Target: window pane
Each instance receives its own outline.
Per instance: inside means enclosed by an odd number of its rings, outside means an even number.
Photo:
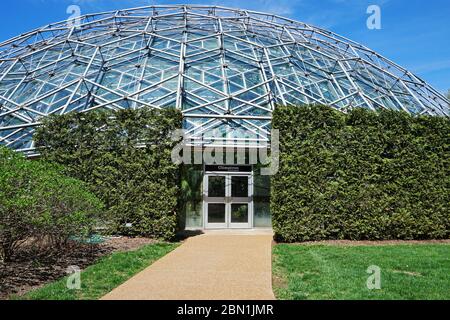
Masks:
[[[208,204],[208,223],[225,223],[225,204]]]
[[[254,227],[259,228],[268,228],[272,227],[271,219],[270,204],[270,176],[263,176],[255,175],[254,178]]]
[[[248,204],[232,204],[231,207],[231,223],[247,223],[248,221]]]
[[[234,197],[248,197],[248,177],[246,176],[233,176],[232,179],[232,192],[231,196]]]
[[[225,176],[210,176],[208,179],[208,196],[211,197],[225,197]]]
[[[193,166],[182,166],[182,180],[181,185],[183,210],[184,212],[184,222],[181,216],[180,222],[181,226],[187,228],[199,228],[203,227],[203,213],[202,209],[203,195],[203,173],[202,166],[191,165]]]
[[[270,210],[270,204],[267,202],[255,202],[254,205],[254,227],[264,228],[268,228],[272,227],[271,217]]]

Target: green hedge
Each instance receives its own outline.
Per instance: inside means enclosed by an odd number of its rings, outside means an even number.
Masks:
[[[274,112],[273,127],[280,130],[280,170],[272,179],[271,209],[273,216],[273,227],[278,239],[288,242],[333,239],[371,240],[384,239],[449,239],[450,232],[450,119],[436,117],[414,117],[402,112],[388,111],[374,112],[362,109],[356,109],[345,114],[324,106],[298,107],[278,107]]]
[[[180,112],[174,109],[158,110],[144,108],[137,110],[99,111],[84,113],[74,113],[47,118],[35,135],[37,145],[44,159],[64,165],[68,174],[87,182],[93,192],[103,200],[109,212],[111,232],[134,236],[141,235],[169,239],[175,235],[177,220],[177,201],[179,193],[179,167],[171,161],[171,152],[176,143],[171,138],[172,131],[182,127],[182,117]]]

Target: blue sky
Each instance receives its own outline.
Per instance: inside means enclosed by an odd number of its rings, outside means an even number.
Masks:
[[[348,38],[361,43],[383,55],[418,75],[442,92],[446,92],[450,87],[450,1],[446,0],[212,0],[208,1],[200,0],[159,1],[151,0],[2,0],[0,6],[0,42],[19,34],[49,23],[67,19],[70,15],[66,13],[67,7],[72,4],[79,5],[83,14],[153,4],[175,4],[179,3],[212,4],[274,13],[331,30]],[[373,4],[381,6],[382,30],[369,30],[366,26],[366,21],[369,16],[366,12],[368,6]]]

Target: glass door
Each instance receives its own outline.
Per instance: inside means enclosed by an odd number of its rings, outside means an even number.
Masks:
[[[250,228],[252,224],[252,196],[251,176],[247,174],[242,175],[209,174],[205,176],[204,193],[205,227],[210,229],[219,228]]]
[[[207,182],[205,185],[205,203],[206,217],[205,223],[207,228],[227,228],[227,208],[226,204],[227,190],[227,181],[226,176],[222,175],[207,175]]]
[[[230,184],[230,192],[229,211],[230,209],[229,226],[231,228],[250,228],[250,206],[251,202],[250,191],[250,176],[246,175],[239,176],[229,176]]]

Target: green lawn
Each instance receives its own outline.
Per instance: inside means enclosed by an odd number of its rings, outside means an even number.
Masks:
[[[274,266],[274,292],[278,299],[286,299],[290,300],[305,299],[319,300],[340,299],[450,299],[450,245],[443,244],[427,245],[360,246],[295,245],[281,244],[275,246],[273,252]],[[381,267],[381,290],[369,290],[366,284],[368,277],[367,268],[373,265]]]
[[[81,274],[81,290],[68,290],[66,284],[68,278],[64,278],[27,294],[23,299],[40,300],[91,300],[98,299],[127,280],[140,271],[144,269],[152,263],[176,248],[179,244],[167,243],[149,244],[140,249],[135,251],[115,253],[109,256],[103,258],[97,263],[85,269]]]

